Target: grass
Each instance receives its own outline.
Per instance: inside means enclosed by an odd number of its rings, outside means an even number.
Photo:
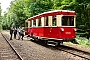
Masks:
[[[83,46],[87,46],[90,47],[90,38],[89,40],[84,37],[79,37],[77,34],[76,40],[79,44]]]

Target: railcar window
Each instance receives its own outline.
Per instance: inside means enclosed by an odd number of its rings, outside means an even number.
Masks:
[[[62,26],[74,26],[74,16],[63,16],[62,19]]]
[[[37,26],[36,25],[36,20],[34,20],[33,23],[33,27]]]
[[[44,26],[48,26],[48,17],[45,17],[44,20]]]
[[[41,26],[41,18],[39,18],[38,22],[38,26]]]
[[[30,22],[30,27],[32,27],[32,19]]]
[[[55,26],[56,26],[56,16],[54,16],[52,17],[53,21],[52,19],[52,25]]]
[[[28,22],[26,22],[26,27],[28,27]]]

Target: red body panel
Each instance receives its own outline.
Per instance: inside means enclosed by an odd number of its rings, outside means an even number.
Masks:
[[[75,27],[42,27],[34,28],[36,27],[32,28],[28,28],[28,34],[34,33],[32,34],[35,36],[37,36],[49,38],[62,39],[73,38],[77,37],[74,35],[76,35],[74,29]],[[62,28],[63,28],[64,31],[62,31]]]

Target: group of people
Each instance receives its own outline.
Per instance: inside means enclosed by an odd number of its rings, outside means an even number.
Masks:
[[[16,28],[18,29],[14,28],[14,30],[11,26],[10,31],[10,40],[12,40],[12,36],[14,33],[14,39],[16,39],[16,34],[18,36],[18,40],[20,40],[20,38],[23,40],[24,34],[24,28],[20,29],[21,28]],[[22,37],[23,38],[21,38],[21,37]]]

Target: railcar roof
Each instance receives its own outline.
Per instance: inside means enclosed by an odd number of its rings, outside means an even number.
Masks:
[[[56,12],[74,12],[76,11],[64,10],[53,10],[55,11],[50,11],[42,13],[43,14],[51,13]]]
[[[38,15],[36,15],[32,17],[27,19],[28,20],[33,20],[38,18],[42,16],[43,16],[47,15],[45,16],[49,15],[47,16],[51,15],[52,16],[56,14],[58,15],[59,14],[64,15],[66,13],[75,13],[73,15],[77,14],[74,12],[76,11],[64,10],[53,10],[55,11],[50,11],[42,13]],[[61,12],[62,12],[62,13],[61,14]]]

